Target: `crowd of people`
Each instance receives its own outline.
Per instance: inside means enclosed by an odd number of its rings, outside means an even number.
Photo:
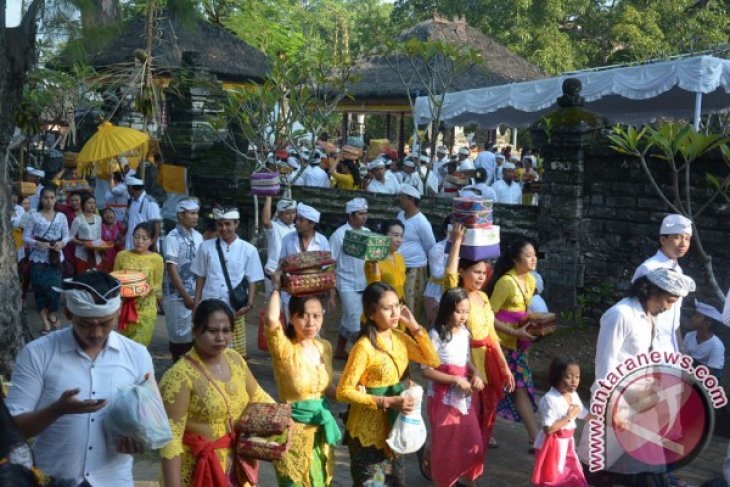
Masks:
[[[405,184],[413,186],[421,196],[426,195],[448,197],[469,194],[500,203],[515,205],[537,205],[540,188],[537,156],[524,149],[521,156],[512,153],[512,146],[506,146],[500,151],[497,145],[486,142],[480,152],[476,144],[452,150],[443,145],[437,146],[432,159],[430,147],[419,150],[417,145],[410,154],[401,158],[395,149],[387,149],[369,159],[358,151],[335,150],[332,144],[320,144],[314,149],[291,147],[279,154],[270,153],[267,161],[270,169],[284,172],[289,182],[294,185],[313,187],[366,190],[373,193],[398,194],[400,185]]]
[[[40,187],[36,212],[22,199],[12,222],[22,229],[21,247],[45,335],[27,345],[18,357],[6,405],[24,438],[37,438],[33,447],[37,464],[45,473],[83,487],[132,486],[132,454],[143,448],[131,437],[109,446],[101,425],[118,388],[155,377],[148,350],[159,312],[163,312],[173,364],[161,377],[159,388],[174,439],[161,450],[164,487],[257,485],[257,464],[236,456],[236,421],[251,403],[274,403],[274,394],[260,386],[247,364],[246,321],[263,286],[265,301],[261,316],[276,381],[277,400],[290,404],[294,425],[290,448],[274,465],[280,486],[329,486],[334,476],[334,445],[347,442],[352,485],[416,485],[405,480],[404,459],[386,443],[399,412],[412,413],[415,401],[400,394],[420,377],[428,382],[426,411],[430,427],[429,442],[417,453],[421,471],[438,486],[473,485],[484,472],[486,450],[499,446],[492,434],[497,415],[523,425],[529,438],[524,450],[535,456],[534,485],[588,485],[581,463],[588,464],[584,451],[572,441],[577,419],[592,419],[577,394],[581,365],[569,357],[556,357],[550,365],[549,391],[537,401],[528,355],[534,340],[528,313],[548,310],[540,295],[545,285],[538,271],[538,243],[523,238],[509,242],[495,262],[460,257],[466,227],[439,221],[445,238],[437,243],[432,224],[418,207],[426,191],[505,198],[518,205],[523,195],[505,155],[484,150],[472,162],[466,148],[453,160],[439,146],[433,180],[407,181],[430,158],[415,154],[394,171],[395,160],[383,156],[369,162],[367,175],[361,175],[356,162],[337,157],[328,174],[318,166],[319,152],[290,151],[286,161],[309,162],[309,169],[291,174],[311,184],[366,185],[368,190],[395,194],[400,210],[376,229],[391,239],[386,259],[366,262],[342,251],[347,230],[369,231],[366,199],[353,197],[342,210],[347,221],[328,238],[319,232],[320,211],[303,202],[265,197],[261,218],[267,240],[266,257],[238,235],[241,214],[234,207],[214,210],[215,233],[198,233],[200,204],[194,197],[177,202],[177,225],[161,240],[160,208],[134,173],[110,178],[110,191],[118,196],[99,216],[92,194],[67,195],[63,209],[57,205],[55,187]],[[723,312],[697,301],[692,333],[680,334],[681,300],[696,288],[678,265],[691,243],[692,222],[680,215],[668,215],[661,224],[658,251],[635,271],[629,294],[602,315],[594,373],[600,380],[629,355],[651,350],[684,351],[719,376],[724,366],[724,347],[712,331],[721,321],[730,325],[730,305]],[[282,289],[281,259],[314,250],[329,251],[335,261],[337,286],[323,296],[291,296]],[[667,474],[619,457],[609,459],[606,471],[591,479],[591,485],[615,485],[617,477],[628,485],[645,485],[651,476]],[[138,272],[146,277],[146,290],[131,298],[121,296],[122,284],[107,271]],[[339,307],[341,316],[335,345],[320,337],[326,310]],[[343,431],[330,410],[332,400],[349,404]],[[61,296],[71,327],[58,326]],[[345,366],[339,380],[335,382],[334,360]],[[534,172],[532,158],[521,177]]]

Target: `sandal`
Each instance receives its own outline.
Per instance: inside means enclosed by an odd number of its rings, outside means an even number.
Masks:
[[[417,456],[419,468],[421,475],[425,478],[430,481],[432,480],[431,471],[430,459],[426,458],[425,452],[427,451],[427,447],[425,446],[417,451]]]

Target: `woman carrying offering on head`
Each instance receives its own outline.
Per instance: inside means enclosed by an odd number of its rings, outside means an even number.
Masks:
[[[335,399],[335,388],[333,384],[332,347],[329,342],[318,338],[324,319],[324,309],[318,296],[292,297],[288,304],[290,320],[285,329],[280,320],[281,305],[280,290],[280,271],[273,275],[273,289],[268,305],[266,328],[267,343],[273,359],[274,373],[281,401],[291,404],[295,426],[291,433],[293,441],[283,459],[274,463],[277,476],[280,486],[294,486],[321,487],[328,486],[332,483],[334,464],[334,445],[340,441],[342,436],[330,409],[328,398]]]
[[[443,288],[447,290],[461,286],[469,297],[470,310],[466,323],[466,327],[470,334],[471,359],[477,372],[486,385],[483,390],[473,394],[472,399],[479,418],[484,446],[496,446],[491,437],[495,419],[495,414],[498,401],[504,395],[504,391],[512,392],[515,386],[514,380],[499,345],[499,338],[495,329],[496,319],[487,295],[481,290],[486,281],[488,265],[484,260],[474,261],[458,257],[466,229],[461,223],[454,223],[452,231],[452,245],[448,255]]]

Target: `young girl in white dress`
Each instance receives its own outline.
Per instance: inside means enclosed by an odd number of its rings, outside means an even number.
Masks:
[[[453,288],[446,291],[441,298],[434,326],[428,334],[440,360],[440,366],[436,368],[423,367],[422,376],[430,381],[428,393],[428,412],[431,428],[430,464],[439,466],[430,470],[435,487],[450,487],[457,483],[475,487],[474,481],[483,473],[484,444],[476,410],[472,403],[472,393],[484,389],[484,382],[477,372],[469,357],[471,336],[465,325],[470,309],[470,300],[463,288]]]
[[[572,358],[556,357],[551,363],[549,373],[549,381],[551,388],[540,401],[538,408],[539,418],[542,426],[533,446],[538,449],[532,479],[535,486],[589,487],[576,453],[573,434],[576,427],[575,418],[590,420],[596,418],[586,411],[576,391],[580,380],[580,365]]]

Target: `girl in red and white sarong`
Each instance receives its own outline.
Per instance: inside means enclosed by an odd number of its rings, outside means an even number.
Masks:
[[[471,306],[468,294],[461,288],[453,288],[446,291],[441,299],[434,327],[428,334],[439,357],[441,364],[438,368],[424,368],[422,375],[430,381],[428,393],[428,413],[431,425],[431,463],[439,466],[431,470],[432,480],[437,487],[450,487],[458,482],[473,486],[474,480],[483,473],[484,443],[476,409],[472,404],[472,392],[484,390],[484,382],[469,359],[471,336],[465,325]]]
[[[576,391],[580,380],[580,366],[573,358],[556,357],[551,363],[549,373],[549,381],[551,388],[540,401],[538,411],[542,426],[533,445],[538,449],[532,479],[533,484],[539,486],[589,487],[576,453],[573,434],[576,427],[575,418],[590,420],[595,418],[584,407]]]

